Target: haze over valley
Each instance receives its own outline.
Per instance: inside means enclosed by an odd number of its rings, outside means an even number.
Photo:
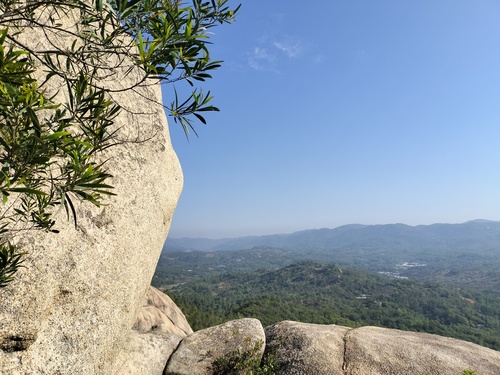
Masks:
[[[473,220],[460,224],[440,224],[412,226],[402,224],[370,225],[353,224],[330,229],[321,229],[301,231],[295,233],[222,239],[167,238],[158,268],[173,267],[184,275],[191,277],[226,271],[251,270],[262,268],[275,268],[306,260],[328,264],[361,268],[395,277],[415,279],[435,280],[447,285],[470,288],[500,296],[500,222],[485,220]],[[172,274],[172,278],[179,277]]]

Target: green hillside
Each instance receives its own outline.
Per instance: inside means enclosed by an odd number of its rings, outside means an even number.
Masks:
[[[310,262],[305,262],[274,270],[217,273],[212,276],[201,275],[169,287],[168,293],[181,308],[195,330],[210,326],[241,317],[256,317],[266,326],[282,320],[292,320],[311,323],[336,324],[354,327],[369,325],[433,333],[458,338],[500,350],[500,299],[483,295],[477,292],[467,292],[448,288],[435,283],[396,279],[358,269],[342,268],[335,265],[326,265]],[[156,281],[165,285],[157,274]]]

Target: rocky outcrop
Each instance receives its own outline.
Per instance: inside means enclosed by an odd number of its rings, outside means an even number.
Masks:
[[[220,325],[195,332],[184,339],[182,341],[177,349],[169,360],[164,375],[208,375],[213,374],[213,367],[216,360],[222,358],[228,358],[246,352],[251,352],[253,348],[257,348],[255,355],[258,358],[262,357],[264,350],[265,335],[264,330],[259,320],[247,318],[228,322]]]
[[[182,338],[172,333],[161,332],[139,333],[133,336],[127,356],[118,358],[122,366],[116,375],[204,375],[234,373],[248,374],[260,360],[268,366],[274,366],[273,373],[280,375],[414,375],[420,374],[435,375],[462,375],[464,370],[475,370],[478,375],[500,375],[500,352],[464,341],[435,335],[375,327],[350,328],[336,325],[323,325],[284,321],[263,329],[259,320],[247,318],[228,322],[221,325],[198,331]]]
[[[124,108],[115,121],[118,139],[124,141],[109,149],[105,156],[116,196],[109,198],[105,209],[84,205],[77,207],[79,227],[66,220],[63,209],[58,219],[60,233],[33,235],[25,238],[25,250],[29,252],[29,257],[11,285],[0,290],[0,373],[9,375],[22,374],[69,374],[73,375],[112,374],[122,365],[116,361],[123,350],[136,351],[145,344],[151,349],[159,345],[160,335],[143,336],[130,328],[135,324],[162,248],[182,186],[182,173],[169,139],[166,117],[161,104],[161,93],[159,85],[136,85],[142,78],[141,71],[128,69],[132,63],[122,69],[118,67],[108,70],[102,83],[112,92],[113,100]],[[58,44],[65,48],[71,46],[71,40],[62,38],[51,30],[25,29],[25,44],[34,51],[50,48]],[[61,20],[62,28],[70,30],[76,22],[69,15]],[[178,343],[172,338],[160,338],[173,347]],[[190,330],[180,327],[176,335]],[[57,12],[51,16],[56,17],[65,12]],[[132,86],[133,90],[119,91]]]
[[[295,375],[321,374],[328,375],[409,375],[417,374],[440,375],[461,375],[465,369],[475,370],[478,375],[500,375],[500,352],[460,340],[422,333],[411,332],[375,327],[365,327],[354,329],[333,325],[319,325],[285,321],[266,328],[267,343],[266,353],[274,354],[279,365],[278,374]]]

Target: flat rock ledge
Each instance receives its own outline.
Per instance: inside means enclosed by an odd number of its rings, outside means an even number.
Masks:
[[[285,321],[266,328],[267,343],[265,352],[274,354],[279,365],[278,374],[297,375],[321,374],[328,375],[414,375],[422,374],[431,375],[461,375],[464,370],[475,370],[477,375],[500,375],[500,352],[464,341],[430,334],[375,327],[364,327],[355,329],[334,325],[319,325]]]

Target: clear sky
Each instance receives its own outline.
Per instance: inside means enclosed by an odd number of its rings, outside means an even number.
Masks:
[[[456,223],[478,218],[500,220],[500,0],[327,0],[310,2],[283,0],[244,0],[236,23],[214,29],[213,57],[226,61],[208,85],[221,112],[208,116],[208,124],[196,127],[200,138],[193,136],[187,141],[181,128],[170,119],[171,138],[184,171],[184,189],[173,219],[170,236],[216,238],[293,232],[297,230],[337,226],[353,223],[370,224],[403,223],[413,225],[441,222]],[[164,102],[169,102],[170,88],[164,90]]]

